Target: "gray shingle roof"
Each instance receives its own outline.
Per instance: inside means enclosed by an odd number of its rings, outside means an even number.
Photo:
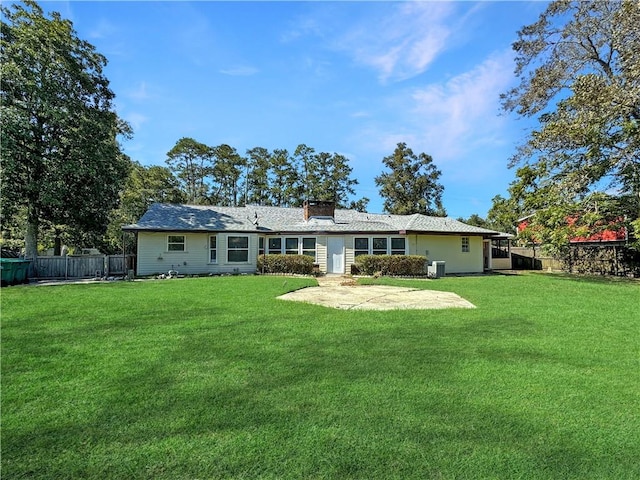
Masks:
[[[358,212],[354,210],[335,209],[335,218],[323,217],[312,217],[306,222],[303,217],[303,208],[288,208],[259,206],[229,207],[163,204],[157,203],[152,205],[137,223],[123,226],[123,230],[132,231],[145,231],[216,232],[220,231],[270,233],[386,233],[390,234],[407,233],[450,233],[491,236],[496,235],[498,232],[465,224],[449,217],[432,217],[419,214],[407,215],[374,214]]]

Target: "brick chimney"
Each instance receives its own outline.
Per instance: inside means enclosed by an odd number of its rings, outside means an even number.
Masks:
[[[303,204],[303,210],[304,220],[307,221],[312,217],[329,217],[333,218],[335,213],[335,203],[332,201],[306,200]]]

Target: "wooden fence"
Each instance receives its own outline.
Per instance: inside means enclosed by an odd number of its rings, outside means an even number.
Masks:
[[[558,271],[563,270],[563,264],[559,259],[546,255],[542,255],[539,248],[534,249],[529,247],[511,247],[511,252],[512,268],[515,270],[551,270]]]
[[[572,244],[565,254],[559,257],[542,256],[539,248],[517,247],[511,247],[512,269],[550,270],[565,271],[570,273],[636,277],[640,277],[640,252],[625,245],[614,244]]]
[[[34,273],[36,278],[45,279],[53,279],[88,278],[123,275],[127,274],[129,270],[134,269],[135,261],[135,255],[68,255],[66,256],[41,256],[37,257],[34,263]]]

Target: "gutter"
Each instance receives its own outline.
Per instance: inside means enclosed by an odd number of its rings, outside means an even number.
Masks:
[[[484,238],[489,238],[501,236],[500,232],[491,231],[483,232],[459,231],[432,231],[410,230],[373,230],[369,231],[355,230],[327,230],[323,229],[313,230],[289,230],[247,229],[243,230],[231,229],[217,230],[200,228],[196,229],[192,228],[188,229],[182,228],[144,228],[131,225],[121,227],[123,231],[130,232],[167,233],[171,232],[186,233],[234,233],[255,234],[278,235],[376,235],[440,235],[481,236]]]

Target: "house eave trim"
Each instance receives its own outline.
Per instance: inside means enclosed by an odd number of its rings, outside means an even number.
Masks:
[[[190,229],[168,228],[129,228],[123,227],[122,231],[141,233],[139,232],[156,233],[171,233],[175,232],[180,233],[201,233],[214,234],[221,233],[254,234],[267,233],[267,231],[249,230],[221,229],[223,230],[201,229]]]

